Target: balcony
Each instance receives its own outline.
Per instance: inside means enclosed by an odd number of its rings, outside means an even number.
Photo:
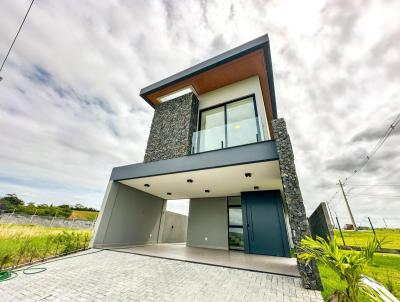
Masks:
[[[194,132],[192,138],[192,148],[191,153],[193,154],[222,149],[237,146],[249,144],[258,142],[265,141],[265,137],[260,120],[257,116],[253,118],[241,120],[219,126],[206,129]]]

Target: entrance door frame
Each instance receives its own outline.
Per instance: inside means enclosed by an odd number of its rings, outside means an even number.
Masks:
[[[286,228],[286,225],[284,215],[283,203],[280,192],[279,190],[265,190],[263,191],[253,191],[241,192],[241,200],[242,208],[243,222],[244,244],[244,252],[250,254],[251,254],[249,242],[249,233],[248,229],[249,225],[248,216],[247,210],[246,193],[265,192],[270,192],[273,194],[278,206],[278,217],[282,238],[281,236],[284,250],[285,257],[290,257],[290,251],[288,235]]]

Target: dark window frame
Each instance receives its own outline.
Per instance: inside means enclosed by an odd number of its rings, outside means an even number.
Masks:
[[[227,105],[231,103],[237,102],[251,97],[253,101],[254,110],[256,121],[257,133],[256,144],[261,140],[261,129],[258,117],[259,117],[257,107],[255,93],[236,98],[223,103],[218,104],[205,108],[201,109],[199,112],[199,116],[197,128],[197,131],[201,131],[201,127],[202,113],[206,111],[214,109],[220,107],[224,107],[224,118],[225,140],[225,147],[222,141],[222,148],[210,150],[199,152],[200,144],[200,135],[197,136],[197,148],[196,153],[208,152],[209,151],[218,150],[227,148],[236,147],[237,146],[229,146],[228,141],[227,117]]]
[[[227,202],[227,222],[228,228],[227,232],[228,238],[228,250],[231,250],[244,252],[244,246],[243,249],[237,248],[232,248],[229,243],[229,229],[232,228],[239,228],[243,229],[243,237],[244,235],[244,229],[243,224],[241,225],[231,225],[229,221],[229,209],[232,208],[238,208],[242,209],[242,205],[229,205],[229,197],[241,197],[239,196],[227,196],[226,200]],[[244,236],[243,239],[244,241]]]

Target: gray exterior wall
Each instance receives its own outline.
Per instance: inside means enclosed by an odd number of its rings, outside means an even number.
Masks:
[[[190,199],[187,241],[187,246],[221,249],[228,249],[228,230],[227,207],[227,197],[216,197],[214,198],[204,198]]]
[[[165,215],[164,220],[162,236],[161,243],[181,243],[186,242],[187,235],[188,217],[184,215],[177,213],[165,211]]]
[[[290,225],[292,233],[292,238],[296,254],[300,252],[301,239],[311,235],[300,188],[294,160],[294,156],[290,139],[284,119],[275,119],[272,123],[279,159],[280,170],[284,193]],[[303,261],[298,260],[297,262],[303,285],[306,288],[322,290],[322,285],[319,274],[315,261],[312,261],[308,267]]]
[[[111,176],[111,180],[119,180],[139,178],[160,175],[172,174],[182,172],[216,168],[221,167],[267,161],[279,160],[275,141],[271,140],[252,144],[239,146],[190,155],[172,159],[146,163],[139,163],[113,168]]]
[[[198,106],[199,103],[197,97],[192,93],[190,93],[162,103],[155,108],[154,114],[144,159],[144,163],[149,162],[162,160],[185,156],[191,153],[192,143],[192,135],[197,126]]]
[[[309,218],[310,229],[313,237],[314,239],[317,236],[321,237],[328,241],[334,238],[333,227],[329,215],[326,203],[325,202],[321,202],[320,204],[314,211]]]
[[[161,239],[160,235],[162,231],[160,229],[162,214],[165,209],[166,204],[165,200],[122,184],[118,182],[110,181],[103,203],[100,215],[96,224],[95,235],[92,243],[93,247],[133,245],[137,244],[156,243]]]

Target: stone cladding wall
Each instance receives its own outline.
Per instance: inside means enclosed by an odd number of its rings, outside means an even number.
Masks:
[[[292,231],[292,238],[296,253],[300,252],[300,248],[301,240],[306,236],[311,236],[310,229],[306,214],[298,179],[294,160],[294,156],[290,139],[287,129],[285,120],[281,118],[272,121],[274,136],[276,142],[279,159],[280,170],[288,213],[290,226]],[[302,280],[303,288],[321,290],[322,286],[318,269],[314,260],[308,265],[298,259],[297,263]]]

